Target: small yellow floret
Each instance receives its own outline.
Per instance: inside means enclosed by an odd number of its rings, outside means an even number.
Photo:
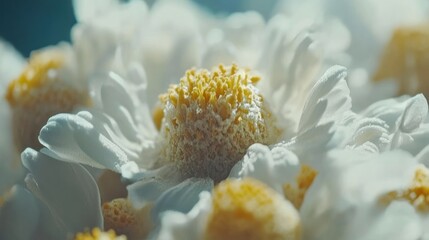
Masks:
[[[424,165],[420,165],[415,171],[413,180],[411,184],[407,189],[403,190],[393,191],[386,194],[380,198],[380,202],[386,205],[390,204],[393,200],[403,200],[407,201],[415,207],[418,211],[426,213],[429,212],[429,171]]]
[[[148,220],[149,208],[144,208],[140,210],[135,209],[127,199],[122,198],[118,198],[106,203],[102,204],[102,209],[104,220],[104,229],[114,229],[117,233],[124,234],[132,239],[140,238],[144,238],[148,232],[152,224]]]
[[[277,141],[282,131],[276,127],[276,120],[267,106],[255,85],[259,81],[259,77],[251,75],[248,70],[241,69],[234,65],[228,68],[221,65],[212,72],[205,70],[189,70],[181,80],[179,84],[170,86],[168,93],[161,96],[161,102],[164,108],[161,131],[165,139],[165,147],[161,158],[173,163],[188,177],[210,177],[216,181],[224,179],[228,174],[233,165],[243,157],[248,147],[254,143],[271,144]]]
[[[262,183],[252,179],[245,179],[241,180],[226,180],[218,184],[213,192],[213,201],[212,210],[209,215],[204,237],[205,240],[216,240],[220,239],[231,240],[251,240],[268,239],[273,240],[300,239],[301,233],[301,229],[299,215],[295,208],[279,194],[270,189]]]
[[[37,139],[40,129],[52,115],[59,113],[72,111],[77,105],[88,105],[89,99],[89,94],[85,91],[76,89],[58,77],[58,70],[64,65],[64,57],[59,50],[48,50],[45,52],[40,52],[32,55],[27,66],[19,77],[11,82],[8,87],[5,97],[12,109],[12,123],[13,135],[16,147],[19,152],[23,150],[27,147],[38,148],[41,146]]]
[[[117,236],[114,230],[110,230],[106,232],[101,231],[99,228],[95,228],[91,230],[93,231],[88,232],[78,233],[76,234],[74,240],[127,240],[126,236],[120,235],[122,236]]]
[[[290,183],[286,183],[283,187],[283,191],[286,198],[292,202],[294,206],[299,210],[305,198],[305,194],[312,184],[317,175],[317,171],[311,167],[307,165],[303,165],[300,170],[297,177],[296,178],[296,187],[292,186]]]
[[[429,94],[429,57],[429,23],[416,26],[410,27],[402,27],[395,30],[387,46],[386,46],[378,68],[375,73],[373,79],[377,81],[384,79],[393,78],[399,83],[399,95],[408,94],[414,94],[418,92],[423,92],[428,98]]]

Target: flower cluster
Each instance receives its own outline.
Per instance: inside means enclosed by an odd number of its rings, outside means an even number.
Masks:
[[[370,23],[364,10],[369,6],[377,10],[378,5],[369,1],[350,1],[346,4],[338,1],[279,1],[275,13],[267,19],[252,11],[216,16],[185,0],[160,0],[150,4],[137,0],[125,2],[117,0],[103,1],[74,0],[74,9],[78,22],[71,30],[72,41],[34,51],[26,62],[7,42],[0,41],[0,78],[3,97],[0,103],[0,127],[3,133],[0,141],[0,239],[149,239],[153,240],[288,239],[387,239],[408,240],[428,238],[429,204],[429,124],[427,99],[429,71],[429,29],[423,6],[418,0],[396,5],[412,14],[413,19],[375,12]],[[353,16],[340,12],[352,8],[357,10]],[[362,43],[360,30],[370,34]]]

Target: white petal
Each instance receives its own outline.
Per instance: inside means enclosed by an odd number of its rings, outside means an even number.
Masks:
[[[311,152],[323,152],[332,147],[330,145],[334,133],[332,129],[335,123],[332,122],[328,122],[312,128],[308,129],[295,137],[297,138],[292,139],[291,149],[298,154],[305,154],[309,152],[308,150],[311,149],[310,153]]]
[[[78,21],[84,22],[88,21],[104,12],[113,8],[120,3],[119,2],[118,0],[96,0],[92,1],[78,0],[73,0],[74,13]]]
[[[249,177],[257,179],[266,184],[275,190],[281,193],[283,192],[282,186],[287,182],[292,182],[299,169],[299,162],[296,155],[285,148],[280,147],[276,147],[271,151],[267,146],[260,144],[255,144],[250,146],[243,160],[236,164],[231,172],[230,177],[244,178]]]
[[[176,183],[174,182],[164,180],[158,180],[154,178],[151,178],[146,180],[142,180],[127,186],[129,199],[130,199],[132,203],[135,208],[142,208],[147,204],[153,202],[157,199],[166,191],[171,188],[175,186]]]
[[[78,115],[68,114],[59,114],[48,119],[48,123],[40,130],[39,141],[46,147],[43,152],[61,160],[66,161],[86,164],[98,168],[107,168],[120,173],[121,166],[129,162],[129,156],[117,145],[110,140],[104,135],[99,132],[90,122]]]
[[[410,101],[405,110],[402,116],[400,124],[400,131],[408,133],[419,127],[422,122],[428,117],[428,106],[426,98],[421,94],[418,95],[410,99]]]
[[[423,232],[422,225],[420,218],[412,205],[405,201],[395,201],[390,204],[377,220],[369,226],[366,223],[364,229],[368,231],[362,231],[359,238],[364,240],[381,239],[401,240],[404,239],[419,239]]]
[[[26,180],[27,186],[33,193],[37,197],[48,207],[56,223],[64,232],[64,236],[78,232],[88,228],[98,227],[103,229],[103,220],[101,212],[101,207],[99,191],[96,183],[88,171],[78,164],[74,164],[58,161],[34,150],[28,148],[22,154],[23,164],[30,172],[27,176]]]
[[[305,104],[300,121],[299,127],[299,131],[303,131],[315,125],[319,122],[319,119],[311,119],[313,112],[317,110],[318,104],[321,99],[327,99],[327,109],[323,112],[326,119],[338,120],[334,118],[338,115],[342,114],[346,111],[351,109],[351,100],[349,94],[349,90],[345,81],[346,73],[345,67],[335,66],[327,70],[321,78],[315,85]],[[315,116],[321,115],[319,114]]]
[[[202,239],[206,224],[209,212],[211,209],[211,200],[210,193],[206,192],[202,192],[199,197],[199,201],[192,209],[188,214],[184,214],[180,212],[171,211],[167,211],[162,215],[162,219],[161,228],[157,234],[154,238],[160,240],[197,240]]]
[[[7,84],[12,80],[17,77],[18,77],[22,70],[26,64],[25,60],[13,47],[13,46],[8,43],[1,38],[0,39],[0,89],[6,89]]]
[[[152,211],[152,217],[154,220],[154,222],[158,222],[160,214],[168,210],[172,210],[184,213],[186,213],[190,211],[198,201],[200,193],[204,191],[211,191],[214,185],[213,181],[210,179],[202,179],[190,178],[177,185],[170,189],[166,191],[158,198]]]
[[[10,191],[10,195],[2,205],[0,212],[0,239],[7,240],[28,240],[33,239],[35,232],[39,219],[39,211],[36,200],[25,188],[19,185],[15,185]]]
[[[234,63],[237,59],[237,55],[236,51],[237,51],[233,45],[227,42],[221,42],[208,47],[207,48],[203,54],[201,66],[207,69],[209,69],[220,64],[226,64],[226,65]]]
[[[139,135],[135,121],[133,113],[134,107],[128,104],[132,104],[131,100],[126,98],[126,92],[120,93],[119,88],[109,85],[103,85],[101,89],[101,96],[105,113],[112,117],[116,122],[121,123],[117,125],[128,140],[136,142],[140,140]]]
[[[327,108],[328,102],[326,99],[321,99],[311,108],[313,109],[308,109],[304,108],[302,116],[300,120],[299,127],[299,132],[303,132],[315,126],[321,119],[325,112]]]

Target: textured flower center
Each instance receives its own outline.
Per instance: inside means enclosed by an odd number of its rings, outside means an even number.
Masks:
[[[77,233],[75,236],[74,240],[124,240],[128,239],[124,236],[117,236],[115,232],[116,231],[110,230],[106,232],[101,231],[99,228],[94,228],[89,232]]]
[[[429,212],[429,170],[425,166],[421,165],[415,171],[413,180],[411,184],[408,188],[404,190],[392,191],[381,197],[380,202],[386,205],[390,204],[393,200],[403,200],[407,201],[417,209],[418,211],[426,213]]]
[[[275,118],[266,105],[263,98],[254,84],[259,81],[259,77],[250,75],[249,71],[238,68],[235,64],[228,68],[221,65],[211,72],[204,70],[189,70],[181,80],[179,84],[170,86],[168,93],[161,96],[161,102],[163,106],[163,118],[160,131],[165,139],[165,145],[161,158],[168,162],[173,163],[188,177],[210,177],[217,182],[227,177],[232,166],[243,157],[248,147],[255,143],[272,144],[279,138],[281,131],[276,125]]]
[[[213,192],[213,197],[212,210],[209,216],[205,233],[204,239],[209,240],[216,239],[234,240],[271,239],[273,240],[300,239],[301,229],[299,215],[295,208],[279,194],[275,192],[256,180],[250,179],[245,179],[241,180],[226,180],[217,185]]]
[[[37,139],[40,129],[52,115],[63,112],[69,112],[73,110],[75,106],[88,104],[88,93],[79,91],[58,78],[58,71],[62,66],[64,62],[63,57],[60,52],[52,51],[48,51],[35,54],[33,54],[29,60],[29,64],[19,77],[11,82],[8,87],[5,97],[12,109],[12,125],[14,141],[18,151],[22,151],[27,147],[38,148],[41,146]]]
[[[309,189],[317,175],[317,171],[311,167],[307,165],[303,165],[300,170],[297,177],[296,178],[296,186],[291,185],[293,184],[288,183],[283,186],[283,189],[285,197],[290,200],[298,210],[301,206],[304,200],[307,190]]]
[[[429,77],[429,60],[428,56],[429,52],[429,24],[425,24],[412,27],[403,27],[398,29],[394,32],[390,41],[384,50],[384,53],[378,68],[374,76],[374,81],[391,78],[395,78],[398,82],[399,91],[398,95],[409,94],[413,94],[419,92],[423,92],[427,98],[429,95],[429,83],[427,80]]]
[[[150,223],[148,220],[149,208],[144,208],[140,210],[136,210],[127,199],[122,198],[118,198],[106,203],[102,204],[102,209],[104,220],[104,229],[114,229],[117,233],[124,234],[133,239],[138,238],[144,238],[146,235],[150,227]]]

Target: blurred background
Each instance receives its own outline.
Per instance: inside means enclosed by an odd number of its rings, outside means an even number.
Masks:
[[[72,6],[72,0],[0,0],[0,37],[9,42],[25,56],[28,56],[31,51],[37,49],[63,41],[69,41],[70,37],[70,30],[76,21],[74,17]],[[276,0],[266,0],[262,1],[252,0],[193,0],[204,8],[216,14],[225,14],[237,11],[250,10],[257,10],[265,16],[270,13]],[[150,4],[155,0],[145,0]]]

